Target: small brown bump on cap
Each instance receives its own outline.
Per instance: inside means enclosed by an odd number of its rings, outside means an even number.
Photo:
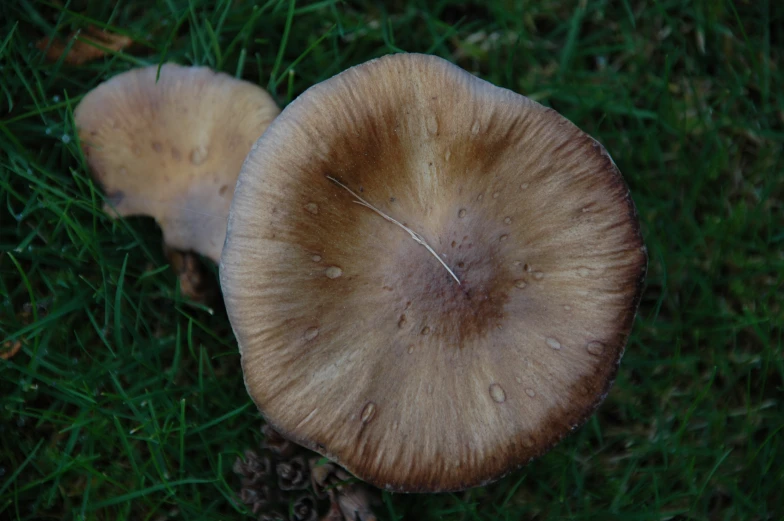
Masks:
[[[233,146],[237,136],[243,136],[243,143],[254,143],[280,111],[268,93],[254,84],[202,67],[187,67],[169,63],[160,68],[153,66],[135,69],[119,74],[90,91],[77,106],[74,115],[84,154],[91,171],[106,193],[124,195],[108,202],[106,211],[120,216],[151,215],[161,226],[166,244],[174,249],[195,251],[217,262],[225,239],[227,217],[240,167],[251,147]]]
[[[494,86],[437,57],[402,53],[356,66],[304,92],[272,124],[244,163],[229,219],[229,230],[219,269],[227,310],[238,341],[247,390],[265,417],[286,435],[340,463],[356,476],[384,489],[412,492],[450,491],[488,483],[541,455],[590,416],[610,388],[636,312],[646,260],[634,207],[619,171],[593,139],[553,111],[515,93]],[[319,323],[319,336],[302,343],[302,333]],[[311,254],[322,254],[325,265],[314,267]],[[312,202],[319,207],[317,215],[302,209]],[[329,277],[329,267],[339,267],[342,277]],[[591,277],[580,276],[580,267],[591,269]],[[589,220],[579,210],[589,205]]]

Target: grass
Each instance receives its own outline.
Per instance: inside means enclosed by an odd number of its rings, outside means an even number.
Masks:
[[[400,50],[438,53],[486,79],[550,105],[604,143],[626,177],[639,210],[650,255],[650,270],[639,315],[615,386],[596,416],[549,454],[494,485],[458,494],[411,496],[384,494],[379,513],[383,520],[784,520],[784,327],[784,3],[773,1],[492,1],[288,2],[175,0],[108,2],[84,0],[42,2],[13,0],[0,5],[0,342],[23,344],[20,352],[0,366],[0,519],[158,520],[163,519],[243,519],[248,513],[230,501],[237,482],[229,467],[240,450],[258,441],[259,418],[243,388],[236,349],[223,308],[200,306],[181,297],[161,250],[160,231],[147,219],[110,220],[101,210],[102,195],[90,179],[73,130],[72,108],[92,86],[130,67],[170,60],[186,64],[205,64],[267,86],[282,106],[311,85],[364,60]],[[80,66],[48,61],[34,43],[45,36],[66,34],[91,23],[131,36],[139,46]]]

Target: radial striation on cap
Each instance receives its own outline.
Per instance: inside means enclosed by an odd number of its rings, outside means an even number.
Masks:
[[[490,482],[542,454],[590,416],[609,390],[636,313],[647,261],[634,206],[625,183],[603,146],[554,111],[510,91],[496,87],[437,57],[404,54],[384,57],[350,69],[306,91],[282,112],[251,152],[240,174],[221,263],[221,282],[229,315],[240,347],[246,388],[265,417],[286,435],[336,461],[363,480],[390,490],[413,492],[457,490]]]
[[[161,68],[150,66],[121,73],[90,91],[77,106],[74,115],[85,157],[94,176],[108,196],[107,211],[121,216],[146,215],[154,217],[161,227],[166,244],[175,249],[196,251],[218,262],[225,238],[226,221],[237,178],[243,161],[254,143],[280,111],[268,93],[258,86],[206,68],[165,64]]]

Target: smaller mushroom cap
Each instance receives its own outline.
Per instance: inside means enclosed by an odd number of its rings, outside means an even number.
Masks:
[[[77,107],[74,115],[85,156],[94,176],[102,186],[110,200],[106,210],[119,216],[148,215],[156,219],[162,229],[165,243],[175,249],[196,251],[218,262],[224,241],[227,218],[237,178],[243,161],[254,143],[279,113],[279,109],[267,92],[255,85],[206,68],[165,64],[160,69],[156,66],[135,69],[118,75],[100,85],[86,95]]]

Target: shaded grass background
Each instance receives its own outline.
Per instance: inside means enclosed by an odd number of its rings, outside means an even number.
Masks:
[[[422,496],[383,495],[382,519],[506,520],[607,519],[638,520],[779,520],[784,518],[784,358],[782,354],[784,257],[784,72],[784,5],[777,1],[476,1],[317,2],[200,0],[39,2],[10,0],[0,7],[0,339],[23,344],[21,352],[0,366],[0,519],[241,519],[246,513],[230,501],[236,482],[229,467],[240,450],[258,441],[259,419],[242,386],[236,349],[223,308],[198,306],[183,299],[161,253],[160,231],[148,219],[110,220],[101,212],[102,195],[88,176],[73,127],[72,110],[82,95],[100,82],[131,67],[166,60],[210,66],[267,86],[282,106],[312,84],[373,57],[402,50],[436,53],[491,81],[552,106],[605,144],[627,179],[640,214],[650,255],[649,277],[636,324],[615,386],[596,416],[544,458],[491,486],[458,494]],[[131,51],[77,67],[47,61],[34,43],[44,36],[66,35],[93,22],[141,42]]]

